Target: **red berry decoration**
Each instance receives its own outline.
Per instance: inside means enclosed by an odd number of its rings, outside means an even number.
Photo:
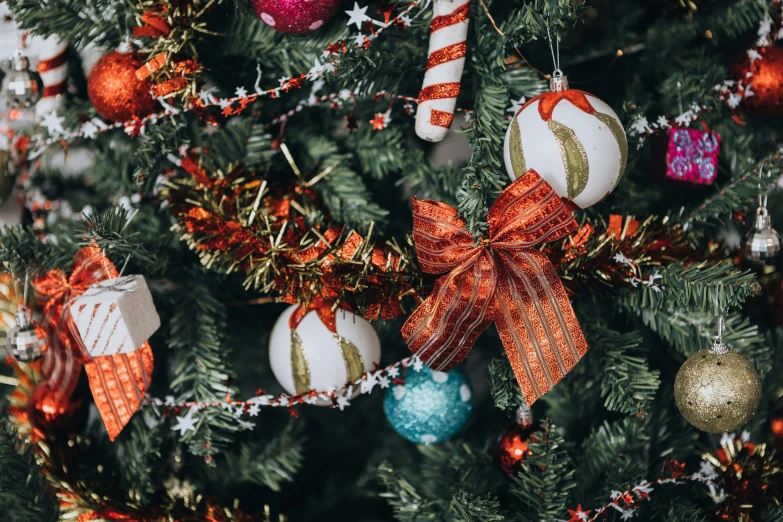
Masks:
[[[122,122],[137,118],[142,118],[154,112],[157,106],[157,102],[150,94],[151,85],[148,79],[139,80],[136,75],[136,70],[144,65],[145,61],[137,52],[123,52],[114,50],[101,57],[88,75],[87,88],[89,98],[98,113],[104,118],[113,122]]]
[[[250,0],[251,5],[260,19],[269,26],[281,33],[301,35],[313,32],[329,21],[336,13],[340,4],[340,0]]]
[[[765,47],[757,47],[753,49],[762,57],[752,60],[746,51],[732,67],[732,75],[736,80],[740,80],[752,90],[753,95],[745,98],[742,105],[747,113],[752,116],[773,117],[783,114],[783,48],[776,45]],[[753,77],[748,77],[749,73]]]
[[[526,426],[518,423],[514,423],[506,428],[499,436],[496,447],[496,455],[500,463],[501,469],[509,476],[516,474],[522,470],[522,464],[528,456],[532,454],[531,450],[528,447],[528,441],[534,441],[530,436],[536,429],[531,425]]]

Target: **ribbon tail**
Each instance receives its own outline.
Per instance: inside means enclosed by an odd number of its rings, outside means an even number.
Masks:
[[[499,252],[502,264],[495,301],[496,311],[495,322],[509,359],[526,401],[529,406],[549,390],[570,371],[586,352],[588,347],[580,326],[574,314],[567,295],[553,265],[545,255],[537,251],[525,250],[513,253]]]
[[[96,405],[104,422],[110,440],[114,441],[132,416],[139,408],[150,383],[153,366],[153,355],[149,343],[145,342],[140,348],[130,353],[97,357],[85,365],[85,368]]]
[[[401,332],[411,351],[421,358],[423,362],[436,371],[447,371],[459,364],[467,354],[478,337],[492,322],[493,299],[497,277],[493,259],[484,251],[482,251],[437,280],[432,293],[413,313],[403,326]]]

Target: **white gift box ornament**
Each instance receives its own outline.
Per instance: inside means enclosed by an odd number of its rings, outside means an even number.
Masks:
[[[133,352],[152,336],[161,324],[148,287],[143,276],[138,275],[106,280],[94,285],[70,304],[70,311],[85,348],[92,357],[111,355]]]

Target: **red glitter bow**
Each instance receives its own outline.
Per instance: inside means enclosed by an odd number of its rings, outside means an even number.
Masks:
[[[563,238],[577,229],[577,223],[564,203],[535,171],[530,170],[504,190],[492,206],[488,214],[489,236],[477,245],[454,207],[438,202],[413,200],[414,239],[420,264],[424,272],[445,275],[437,280],[432,293],[413,313],[402,328],[402,334],[411,350],[433,369],[447,371],[462,361],[483,330],[495,323],[526,401],[531,404],[545,393],[569,371],[587,351],[587,344],[554,266],[536,247]]]
[[[45,413],[55,416],[66,409],[78,380],[81,368],[85,368],[94,399],[106,427],[110,440],[114,440],[139,407],[150,382],[153,365],[153,354],[148,342],[144,342],[135,352],[91,358],[83,343],[67,305],[73,298],[81,295],[92,285],[104,280],[118,277],[117,269],[98,247],[85,247],[76,254],[71,274],[67,278],[60,270],[53,270],[32,282],[38,302],[44,304],[42,325],[46,332],[49,345],[42,362],[42,370],[45,380],[43,386],[47,386],[51,392]]]

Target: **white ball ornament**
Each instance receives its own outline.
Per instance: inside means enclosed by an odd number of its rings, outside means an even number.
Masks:
[[[269,343],[269,355],[272,372],[282,387],[290,394],[296,395],[314,390],[320,392],[340,387],[361,377],[364,372],[375,370],[380,360],[381,350],[380,341],[372,325],[361,316],[343,309],[331,310],[310,308],[305,312],[299,305],[292,305],[283,312],[276,322],[272,330]]]
[[[568,88],[566,77],[556,73],[551,79],[551,90],[528,101],[516,114],[512,120],[505,137],[504,153],[507,172],[513,181],[530,169],[534,170],[546,180],[560,197],[572,201],[578,208],[587,208],[599,202],[611,192],[619,182],[626,167],[628,147],[624,129],[614,111],[600,99],[586,92]]]

